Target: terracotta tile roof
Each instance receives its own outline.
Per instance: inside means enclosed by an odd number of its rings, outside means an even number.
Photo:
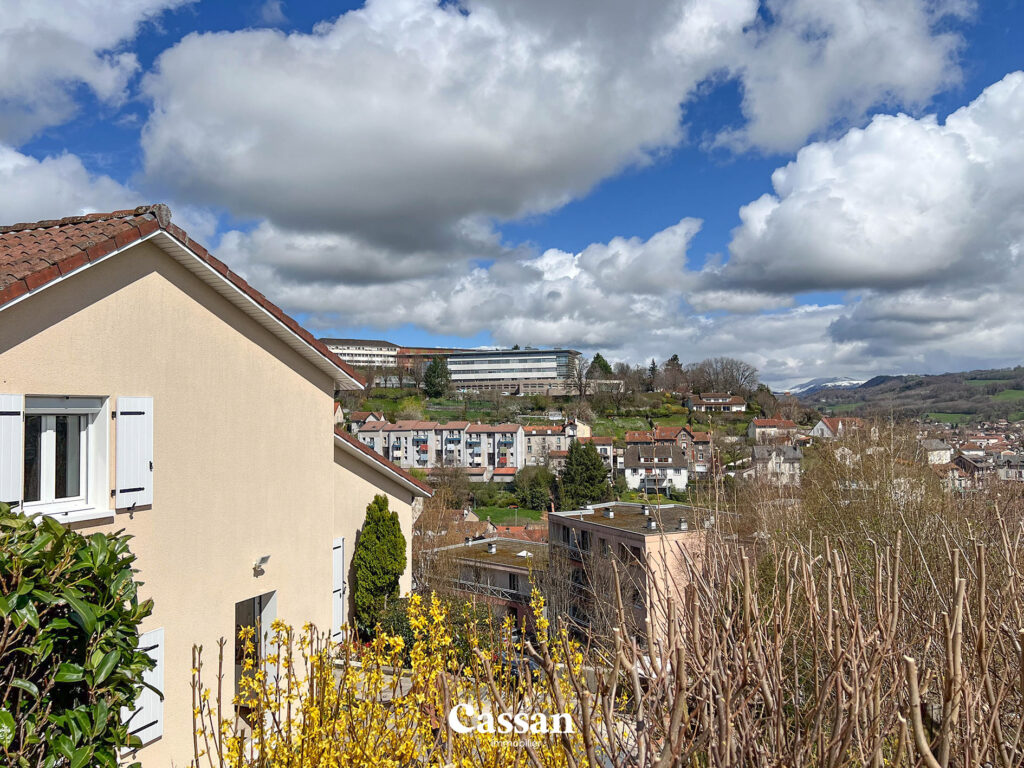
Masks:
[[[468,427],[469,433],[513,433],[517,432],[521,429],[520,425],[507,423],[503,424],[492,425],[486,424],[473,424]]]
[[[524,431],[527,436],[534,435],[563,435],[565,430],[563,426],[551,426],[529,425],[523,427]]]
[[[685,429],[681,426],[656,426],[654,432],[654,440],[676,440]]]
[[[592,437],[583,437],[577,438],[578,442],[582,444],[593,443],[596,445],[612,445],[614,441],[614,438],[607,436],[594,436]]]
[[[437,425],[438,428],[444,430],[465,430],[470,426],[470,422],[466,421],[453,421]]]
[[[627,431],[625,434],[625,443],[646,443],[653,442],[654,436],[651,431]]]
[[[692,441],[697,442],[710,442],[710,433],[706,432],[695,432],[688,426],[684,428],[691,437]]]
[[[549,450],[548,453],[549,457],[567,457],[569,451],[565,450]]]
[[[170,221],[171,214],[167,206],[158,204],[106,213],[97,213],[0,227],[0,307],[67,274],[161,230],[173,237],[219,273],[223,279],[235,286],[338,369],[357,382],[366,385],[353,369],[269,300]]]
[[[823,417],[822,420],[830,431],[834,434],[838,435],[841,429],[852,428],[856,429],[864,425],[864,420],[856,417]]]
[[[513,476],[517,473],[517,469],[514,467],[496,467],[493,472],[494,475],[513,475]]]
[[[433,489],[426,483],[420,480],[404,469],[390,461],[380,454],[374,451],[361,442],[354,436],[341,429],[335,429],[335,438],[342,440],[357,449],[375,462],[401,477],[421,490],[429,496],[433,494]]]

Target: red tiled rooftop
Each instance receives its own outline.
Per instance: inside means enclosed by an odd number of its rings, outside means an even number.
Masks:
[[[654,437],[653,433],[650,431],[627,431],[625,434],[625,442],[628,443],[649,442],[653,441]]]
[[[365,384],[352,368],[268,299],[170,221],[172,215],[166,205],[149,205],[131,209],[0,226],[0,307],[65,275],[162,230],[177,240],[234,286],[254,301],[334,366],[360,384]]]

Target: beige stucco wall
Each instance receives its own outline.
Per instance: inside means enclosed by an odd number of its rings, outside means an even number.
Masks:
[[[366,507],[375,495],[382,494],[388,496],[389,509],[397,512],[406,543],[406,556],[407,568],[400,581],[400,591],[404,596],[411,591],[412,526],[412,510],[413,494],[404,487],[350,454],[336,445],[334,454],[337,470],[334,474],[335,490],[334,537],[345,537],[346,575],[350,577],[351,560],[359,529],[365,519]],[[347,615],[351,618],[351,604]]]
[[[143,597],[153,597],[156,608],[143,629],[165,628],[164,736],[138,753],[146,768],[186,765],[191,758],[190,654],[194,642],[205,645],[208,676],[216,670],[216,639],[234,635],[234,603],[276,590],[278,616],[298,626],[309,620],[326,629],[331,625],[331,541],[339,534],[353,537],[373,490],[366,474],[338,469],[333,446],[332,381],[156,247],[144,242],[0,312],[0,393],[154,397],[154,504],[131,513],[119,513],[114,524],[82,524],[83,532],[123,528],[133,535]],[[253,562],[263,554],[271,557],[263,576],[254,577]],[[110,427],[110,468],[113,475],[114,429]],[[393,499],[408,501],[409,493],[393,488]]]

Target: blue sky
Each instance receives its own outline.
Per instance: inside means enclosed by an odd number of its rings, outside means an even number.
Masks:
[[[1022,254],[1024,92],[1024,4],[1014,0],[980,3],[895,2],[647,0],[633,4],[475,0],[438,6],[428,0],[377,0],[371,3],[120,0],[69,4],[64,14],[37,14],[26,1],[0,25],[0,157],[0,220],[32,220],[151,201],[168,201],[180,223],[321,335],[366,335],[411,344],[528,344],[570,346],[628,361],[728,354],[751,360],[769,381],[785,384],[816,376],[944,370],[1021,363],[1020,327],[1002,302],[1016,300]]]

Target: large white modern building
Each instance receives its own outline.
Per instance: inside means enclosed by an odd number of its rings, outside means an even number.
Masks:
[[[573,350],[561,349],[539,349],[527,348],[460,351],[446,355],[453,388],[471,391],[496,390],[511,393],[544,393],[553,394],[569,390],[571,376],[581,354]]]
[[[393,369],[397,367],[399,346],[390,342],[378,340],[325,338],[320,340],[331,351],[344,361],[355,367],[364,368],[376,367]]]

